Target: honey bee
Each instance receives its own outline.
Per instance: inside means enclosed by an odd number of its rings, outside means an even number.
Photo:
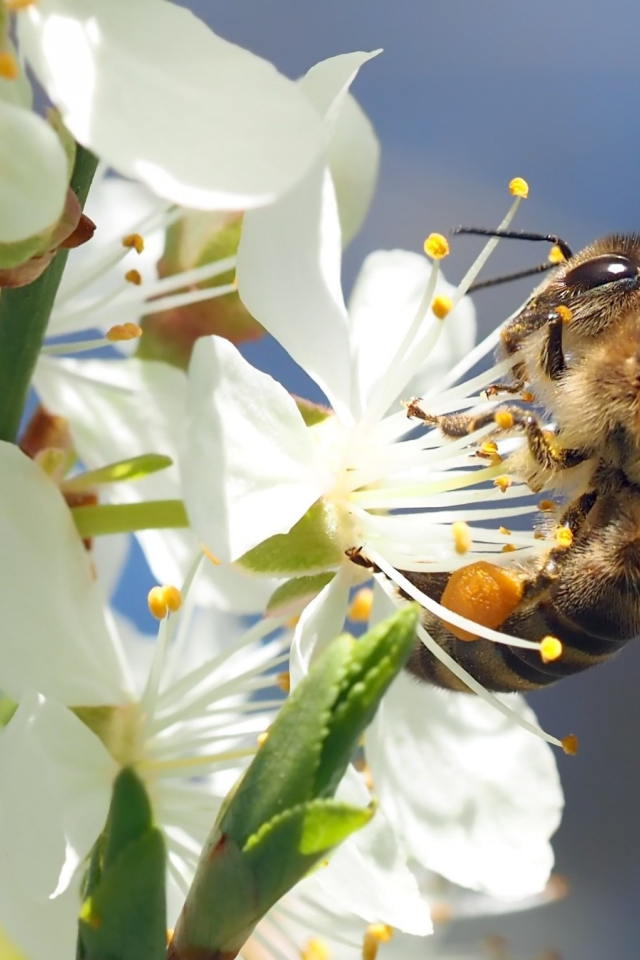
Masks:
[[[531,391],[556,424],[553,431],[544,428],[536,413],[512,404],[487,413],[430,415],[414,400],[407,412],[455,439],[494,422],[497,432],[519,432],[526,438],[521,450],[505,462],[506,469],[523,477],[532,489],[568,493],[570,499],[558,522],[568,536],[536,560],[509,571],[516,590],[500,623],[484,623],[516,637],[537,641],[550,634],[562,641],[563,653],[559,659],[545,664],[536,651],[513,648],[482,639],[462,639],[459,631],[428,613],[423,623],[440,645],[488,690],[507,691],[537,689],[607,659],[640,632],[640,235],[613,236],[597,241],[573,257],[565,244],[566,260],[535,291],[520,311],[505,325],[502,335],[502,355],[518,356],[510,383],[494,385],[490,393]],[[453,610],[465,594],[482,592],[483,577],[496,578],[487,563],[482,571],[475,564],[453,574],[402,572],[422,592]],[[419,678],[454,690],[467,688],[419,642],[407,668]],[[505,588],[499,585],[495,589],[500,600]]]

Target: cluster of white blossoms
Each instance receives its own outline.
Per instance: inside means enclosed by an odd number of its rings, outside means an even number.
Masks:
[[[175,922],[219,806],[255,752],[288,691],[306,675],[315,656],[350,622],[381,618],[391,604],[388,582],[408,586],[397,570],[422,570],[427,543],[431,570],[449,570],[483,557],[498,563],[527,558],[540,548],[530,533],[514,533],[515,554],[504,554],[495,521],[533,511],[520,485],[486,487],[501,474],[498,467],[470,468],[469,452],[478,435],[453,443],[431,433],[415,438],[400,401],[420,393],[436,413],[478,405],[481,391],[503,368],[460,382],[497,339],[475,346],[475,317],[466,292],[495,243],[491,243],[455,290],[441,277],[437,237],[425,246],[432,259],[407,250],[379,251],[367,257],[346,307],[340,281],[342,248],[362,224],[373,193],[380,149],[370,123],[348,90],[359,68],[376,54],[350,53],[319,63],[295,84],[258,57],[220,38],[183,8],[162,0],[0,0],[3,18],[15,10],[17,50],[6,40],[0,66],[0,245],[19,242],[53,225],[63,209],[68,179],[65,151],[51,127],[33,113],[21,63],[27,62],[75,139],[102,160],[86,210],[98,227],[95,238],[70,254],[33,379],[38,398],[52,414],[65,418],[84,473],[41,450],[35,461],[13,444],[0,442],[0,602],[3,612],[0,687],[16,708],[0,733],[0,927],[29,960],[68,958],[74,949],[81,880],[107,815],[114,778],[122,767],[133,767],[145,784],[166,841],[169,923]],[[504,901],[534,902],[545,893],[553,861],[550,839],[559,821],[563,797],[551,748],[521,696],[493,697],[464,675],[479,697],[446,694],[401,675],[386,696],[337,795],[358,806],[379,802],[373,822],[344,842],[327,863],[268,913],[242,952],[242,956],[326,960],[328,930],[338,953],[359,950],[370,960],[394,930],[415,935],[431,934],[434,897],[423,882],[429,875]],[[249,363],[230,341],[214,334],[197,340],[188,370],[132,354],[146,317],[239,293],[245,306],[321,389],[331,407],[315,409]],[[151,453],[170,457],[171,466],[133,482],[108,482],[99,487],[100,503],[132,508],[132,528],[156,582],[182,586],[156,589],[150,601],[160,623],[156,640],[140,636],[110,603],[128,552],[121,535],[99,538],[88,552],[69,513],[70,494],[92,489],[100,467]],[[185,215],[184,209],[245,212],[239,251],[168,276],[157,276],[166,231]],[[372,610],[363,583],[370,574],[344,553],[361,546],[385,575]],[[453,522],[474,522],[472,548],[462,557],[456,549]],[[106,341],[117,347],[106,356],[81,356]],[[515,642],[497,631],[476,629],[496,642]],[[236,281],[210,285],[236,269]],[[422,640],[444,657],[422,627]],[[157,506],[148,523],[140,510]]]

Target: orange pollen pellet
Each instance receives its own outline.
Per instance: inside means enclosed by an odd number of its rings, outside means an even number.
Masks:
[[[563,323],[569,323],[573,318],[573,314],[571,310],[567,306],[563,305],[556,306],[556,312],[560,317]]]
[[[562,642],[556,637],[550,635],[545,637],[540,643],[540,655],[543,662],[548,663],[556,660],[561,657],[563,650]]]
[[[125,273],[125,280],[129,283],[136,285],[142,285],[142,276],[138,270],[134,269],[131,269]]]
[[[9,50],[0,51],[0,77],[7,80],[14,80],[19,76],[20,70],[18,62]]]
[[[138,338],[142,335],[142,328],[136,324],[131,322],[123,324],[114,325],[106,332],[105,337],[108,341],[117,342],[126,341]]]
[[[566,548],[570,547],[573,541],[573,535],[570,529],[565,526],[560,526],[555,529],[554,535],[557,545],[562,548]]]
[[[290,674],[287,670],[277,675],[276,680],[277,686],[284,692],[288,694],[290,692],[291,684],[291,679]]]
[[[463,521],[455,521],[451,527],[454,540],[455,550],[459,555],[463,555],[471,550],[472,540],[471,531],[467,523]]]
[[[480,625],[491,628],[497,628],[514,611],[520,602],[523,592],[522,577],[513,571],[497,566],[486,561],[478,561],[454,571],[449,578],[441,599],[441,604],[448,609]],[[458,639],[472,641],[478,639],[478,635],[447,623],[447,627]]]
[[[439,295],[434,298],[431,306],[432,311],[437,318],[442,320],[451,312],[453,305],[451,298],[445,295]]]
[[[354,596],[348,611],[348,618],[353,621],[361,623],[365,623],[369,620],[373,603],[374,596],[373,591],[370,587],[363,587],[358,590]]]
[[[502,476],[497,478],[493,481],[493,485],[499,488],[503,494],[507,489],[511,486],[513,482],[511,478],[506,476]]]
[[[522,198],[528,198],[529,186],[526,180],[520,177],[514,177],[509,184],[509,190],[512,195]]]
[[[531,392],[526,390],[521,392],[521,400],[525,403],[534,403],[536,399],[535,395]]]
[[[122,239],[122,245],[127,248],[135,249],[138,254],[142,253],[144,249],[144,239],[139,233],[133,233],[126,236]]]
[[[577,754],[579,747],[579,742],[577,736],[573,734],[570,734],[562,738],[561,742],[563,750],[568,756],[574,756]]]
[[[548,261],[551,263],[557,264],[561,263],[565,261],[565,257],[561,249],[558,245],[553,245],[550,250],[548,256]]]
[[[554,501],[546,499],[542,499],[538,505],[538,509],[543,512],[549,512],[553,511],[557,509],[557,505]]]
[[[494,420],[497,426],[502,430],[507,430],[513,427],[514,423],[514,416],[508,411],[504,410],[494,413]]]
[[[312,938],[307,943],[300,951],[301,960],[330,960],[331,955],[331,951],[324,941],[319,938]]]
[[[449,245],[447,239],[441,234],[437,233],[433,233],[428,236],[424,242],[424,252],[433,259],[438,260],[446,257],[449,253]]]
[[[513,544],[506,544],[502,546],[501,551],[503,553],[507,553],[516,551],[517,547]]]
[[[385,943],[389,941],[393,934],[393,930],[390,926],[383,924],[370,924],[366,931],[363,942],[362,955],[363,960],[375,960],[381,943]]]

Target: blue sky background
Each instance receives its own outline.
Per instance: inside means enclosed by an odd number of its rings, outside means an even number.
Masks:
[[[349,287],[365,254],[379,247],[419,249],[426,234],[462,223],[490,226],[498,222],[510,201],[505,185],[515,175],[527,177],[532,191],[516,222],[519,228],[559,233],[576,249],[606,232],[640,230],[640,68],[639,64],[640,8],[636,0],[597,4],[582,0],[542,0],[535,4],[502,0],[247,0],[194,0],[187,4],[224,36],[272,60],[283,72],[296,77],[320,59],[351,50],[384,47],[384,54],[364,66],[353,89],[374,123],[383,146],[380,186],[369,220],[346,254],[344,276]],[[637,902],[640,896],[640,695],[640,648],[637,644],[612,663],[531,698],[543,725],[560,735],[577,732],[582,746],[577,758],[558,757],[568,804],[556,844],[558,870],[568,877],[572,892],[562,905],[466,928],[465,937],[499,932],[519,947],[519,956],[533,959],[543,947],[555,947],[565,960],[638,960],[640,948]],[[524,299],[529,288],[526,281],[477,297],[481,332],[486,332]],[[305,381],[275,346],[266,342],[251,351],[251,359],[300,393],[305,391]],[[492,262],[492,273],[533,265],[545,257],[537,245],[503,244]],[[470,239],[458,241],[447,266],[450,278],[458,278],[478,246]]]

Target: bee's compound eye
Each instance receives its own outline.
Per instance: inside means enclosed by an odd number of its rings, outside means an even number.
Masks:
[[[638,265],[627,257],[615,254],[603,254],[586,261],[569,270],[565,276],[565,284],[569,286],[577,286],[587,289],[611,283],[623,281],[638,283],[639,279]]]

